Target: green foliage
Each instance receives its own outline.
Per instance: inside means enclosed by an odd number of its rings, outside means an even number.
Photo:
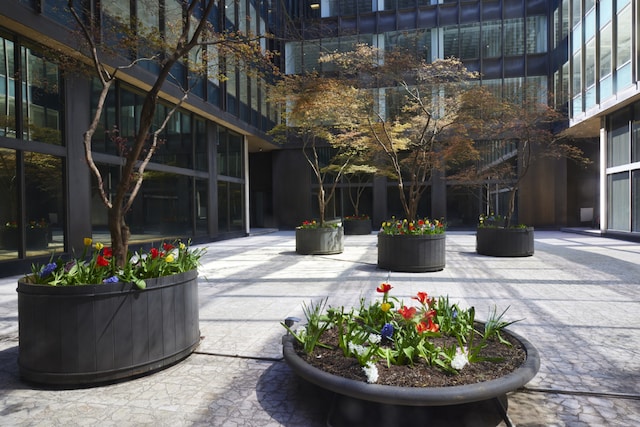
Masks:
[[[185,243],[178,241],[171,243],[162,243],[161,249],[151,248],[148,252],[140,251],[133,254],[129,253],[127,262],[121,267],[117,266],[115,258],[111,249],[98,242],[92,245],[92,239],[86,237],[84,251],[80,257],[67,261],[61,258],[43,265],[33,264],[31,268],[31,274],[25,277],[29,283],[56,286],[70,286],[92,284],[123,282],[135,283],[142,290],[145,286],[145,279],[167,276],[193,270],[199,265],[199,259],[204,253],[204,249],[190,250]]]
[[[389,235],[422,235],[443,234],[446,229],[445,224],[439,220],[431,220],[427,218],[409,221],[406,218],[401,220],[393,218],[391,220],[383,222],[381,228],[381,233]]]
[[[511,345],[499,335],[503,328],[513,323],[502,320],[506,310],[499,315],[493,310],[482,334],[474,328],[475,311],[473,307],[465,310],[450,302],[448,297],[433,298],[423,291],[411,298],[419,302],[417,306],[407,306],[400,300],[389,295],[392,285],[383,282],[376,290],[382,294],[382,299],[368,303],[361,298],[359,308],[347,310],[343,307],[327,309],[327,315],[322,314],[327,300],[304,307],[308,325],[296,333],[283,324],[303,346],[305,352],[311,353],[317,345],[327,346],[319,342],[323,333],[330,328],[334,328],[338,335],[338,345],[345,357],[355,357],[368,375],[376,362],[384,361],[389,365],[413,365],[419,361],[452,374],[456,373],[468,363],[491,360],[481,356],[481,352],[486,346],[489,339],[496,338],[505,345]]]

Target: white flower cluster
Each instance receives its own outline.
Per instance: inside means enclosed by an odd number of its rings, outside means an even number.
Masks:
[[[456,351],[456,354],[452,360],[451,363],[452,368],[457,369],[455,370],[460,370],[466,366],[469,362],[467,354],[467,349],[466,347],[463,349],[458,348]]]
[[[368,338],[368,341],[372,344],[378,344],[380,343],[382,338],[381,335],[377,334],[370,334]]]
[[[361,356],[365,354],[367,350],[364,346],[350,342],[348,344],[348,348],[350,352],[355,354]]]
[[[376,383],[378,379],[378,371],[377,366],[372,363],[368,363],[367,365],[363,366],[363,369],[367,377],[367,382],[370,383]]]

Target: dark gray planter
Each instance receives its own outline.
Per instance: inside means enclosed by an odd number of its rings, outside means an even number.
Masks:
[[[345,219],[343,223],[344,225],[344,235],[366,235],[371,234],[372,230],[372,224],[371,219]]]
[[[147,280],[147,289],[141,290],[131,283],[121,283],[60,287],[29,284],[23,281],[18,281],[19,343],[19,369],[21,377],[28,381],[53,385],[90,385],[131,378],[169,366],[191,354],[200,342],[197,269],[184,273]]]
[[[520,228],[503,228],[479,227],[476,233],[476,250],[478,254],[499,257],[521,257],[532,256],[534,253],[534,227]]]
[[[445,387],[403,387],[374,384],[353,380],[327,373],[305,362],[297,353],[294,347],[294,338],[290,335],[283,336],[283,355],[286,362],[298,376],[322,388],[358,401],[371,402],[376,404],[367,407],[369,411],[374,411],[381,405],[393,405],[384,407],[385,414],[394,411],[399,414],[411,413],[411,419],[418,420],[420,416],[427,418],[420,425],[440,426],[461,425],[496,425],[490,421],[497,417],[509,420],[506,413],[507,401],[506,394],[523,386],[531,380],[539,370],[540,362],[539,353],[533,345],[521,336],[505,330],[505,334],[513,336],[522,344],[527,354],[525,362],[517,369],[501,378],[474,384]],[[429,407],[427,412],[411,412],[413,407]]]
[[[296,253],[306,255],[322,255],[343,253],[344,247],[344,230],[341,225],[336,227],[300,228],[296,228]]]
[[[427,235],[391,235],[380,233],[378,235],[378,268],[392,271],[407,272],[430,272],[443,270],[445,266],[446,237],[446,233]]]

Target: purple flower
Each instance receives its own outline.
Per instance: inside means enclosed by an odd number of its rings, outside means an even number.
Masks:
[[[115,283],[119,282],[119,278],[117,276],[114,276],[107,278],[103,280],[103,283]]]
[[[40,278],[44,278],[50,275],[57,268],[57,264],[55,263],[47,263],[43,268],[40,273]]]
[[[382,337],[389,339],[393,336],[394,330],[393,325],[389,323],[386,323],[383,327],[380,334],[381,334]]]

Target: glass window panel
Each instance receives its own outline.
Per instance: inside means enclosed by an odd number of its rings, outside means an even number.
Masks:
[[[600,27],[602,27],[610,22],[612,18],[613,8],[613,0],[599,0],[599,7],[598,11],[599,13]]]
[[[233,183],[229,183],[229,217],[230,221],[229,226],[230,231],[240,231],[244,230],[244,185],[240,183],[231,182]]]
[[[63,107],[62,96],[60,92],[60,75],[58,67],[27,47],[22,47],[22,57],[26,67],[26,72],[22,74],[23,78],[22,84],[24,95],[23,109],[24,119],[26,126],[23,132],[23,138],[28,140],[44,142],[58,145],[62,144],[61,124]]]
[[[609,75],[612,71],[612,25],[608,24],[600,30],[600,76],[603,77]]]
[[[608,229],[619,231],[630,231],[629,223],[630,215],[630,203],[629,172],[608,175]]]
[[[460,25],[460,59],[474,59],[479,58],[480,38],[480,27],[476,24]]]
[[[607,160],[607,166],[610,167],[628,164],[630,161],[630,142],[629,123],[626,111],[616,115],[611,118],[611,127],[609,141]]]
[[[582,99],[582,95],[578,95],[573,98],[572,109],[574,117],[575,116],[579,115],[583,112]]]
[[[527,18],[527,53],[543,53],[547,51],[547,18],[544,16],[533,16]]]
[[[109,1],[101,2],[101,7],[103,12],[108,15],[112,17],[117,18],[124,22],[130,20],[130,0],[113,0]]]
[[[196,226],[196,235],[203,235],[208,234],[208,220],[209,216],[208,195],[208,180],[199,179],[195,179],[195,204]]]
[[[303,43],[303,52],[302,56],[303,66],[303,70],[307,72],[316,70],[320,68],[318,60],[319,60],[321,49],[318,41],[308,41]],[[324,49],[324,41],[323,43],[322,52],[329,52]],[[328,66],[328,64],[323,64],[323,67]]]
[[[572,3],[572,26],[574,26],[580,22],[582,16],[581,13],[581,1],[579,0],[573,0]]]
[[[582,47],[582,28],[581,24],[578,24],[572,33],[571,41],[572,45],[571,48],[573,53],[579,52]]]
[[[206,126],[206,122],[201,119],[195,119],[195,169],[202,171],[208,171],[209,167],[208,166],[208,148]]]
[[[10,41],[0,37],[0,59],[3,63],[0,66],[0,136],[12,138],[16,138],[15,92],[15,79],[16,71],[14,65],[14,44]]]
[[[619,68],[631,60],[631,37],[633,32],[632,29],[632,20],[631,7],[625,8],[625,10],[618,14],[617,23],[617,40],[616,44],[617,56],[616,64]]]
[[[524,23],[523,19],[510,19],[504,21],[504,31],[505,35],[504,46],[504,52],[505,56],[523,55],[525,50],[524,41]]]
[[[633,123],[632,145],[632,149],[631,162],[640,162],[640,104],[636,104],[636,118]]]
[[[64,171],[62,158],[35,152],[25,152],[24,157],[25,192],[28,196],[26,200],[25,224],[26,238],[26,256],[46,255],[53,251],[60,252],[64,249],[64,235],[63,231],[65,199],[63,193],[63,175]]]
[[[593,38],[585,45],[585,71],[584,75],[585,87],[589,88],[595,85],[596,77],[596,45],[595,38]]]
[[[488,21],[483,24],[482,29],[482,38],[483,56],[487,58],[496,57],[500,57],[502,54],[502,25],[501,21]]]
[[[564,39],[569,33],[569,0],[562,0],[562,39]]]
[[[573,71],[572,83],[572,87],[571,89],[573,94],[578,95],[582,90],[581,58],[581,54],[582,53],[578,52],[573,55],[572,67]]]
[[[18,254],[17,250],[18,246],[18,197],[16,161],[16,151],[10,149],[0,148],[0,200],[3,200],[0,204],[0,259],[11,258],[17,258]]]
[[[229,207],[228,194],[229,192],[228,187],[228,183],[223,181],[218,181],[217,188],[218,221],[218,232],[224,232],[228,231],[229,227]]]
[[[443,28],[443,43],[444,57],[454,57],[459,58],[460,56],[459,46],[458,31],[458,26],[451,26]]]
[[[595,10],[591,10],[584,18],[584,24],[585,40],[589,40],[591,38],[595,36],[596,22],[596,15]]]
[[[630,62],[616,70],[616,91],[620,91],[625,88],[629,86],[633,83],[632,80],[632,65]]]
[[[611,96],[613,95],[613,77],[610,75],[600,80],[600,101],[605,100]]]
[[[631,204],[632,212],[631,217],[632,227],[632,231],[636,232],[640,231],[640,170],[633,170],[632,173],[632,199]]]

